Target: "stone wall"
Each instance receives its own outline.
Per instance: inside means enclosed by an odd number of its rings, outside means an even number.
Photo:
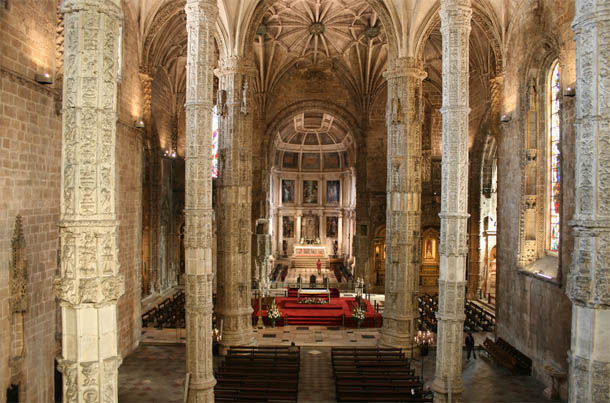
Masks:
[[[11,2],[9,10],[0,10],[0,35],[2,39],[0,51],[0,94],[0,230],[0,401],[4,401],[11,374],[8,349],[11,337],[11,315],[8,302],[9,263],[15,216],[22,214],[29,274],[27,310],[24,314],[24,358],[14,366],[12,382],[18,382],[24,401],[38,402],[51,401],[53,397],[53,366],[57,348],[56,337],[56,306],[52,286],[57,266],[61,144],[61,117],[56,112],[57,85],[42,85],[34,82],[35,74],[49,72],[53,77],[56,68],[55,51],[56,1],[27,1]]]
[[[142,186],[143,152],[142,131],[134,127],[135,121],[142,116],[143,102],[137,64],[130,62],[138,59],[138,43],[137,18],[131,10],[124,5],[122,71],[121,80],[118,87],[118,115],[116,151],[117,167],[116,171],[117,185],[116,201],[119,224],[118,236],[120,271],[125,279],[125,293],[119,300],[117,307],[118,317],[119,352],[123,357],[133,350],[139,343],[141,324],[140,316],[141,286]]]
[[[521,268],[519,250],[523,186],[521,173],[526,161],[524,140],[525,136],[530,89],[533,78],[545,75],[551,59],[559,57],[563,88],[573,84],[574,70],[574,48],[569,24],[572,4],[556,7],[557,2],[538,2],[532,1],[525,4],[513,18],[515,25],[510,33],[504,89],[504,112],[512,115],[512,121],[503,124],[503,132],[498,141],[498,229],[497,282],[497,336],[505,339],[532,359],[534,376],[547,384],[551,381],[544,373],[543,367],[548,363],[567,371],[567,353],[570,343],[571,304],[565,294],[565,280],[570,259],[569,253],[573,242],[566,225],[573,210],[573,164],[574,156],[573,105],[573,101],[564,96],[561,102],[562,126],[562,194],[562,236],[559,257],[541,256],[537,264],[559,266],[558,275],[551,281],[547,281]],[[538,79],[535,86],[543,104],[544,95],[543,80]],[[542,123],[537,141],[544,141],[546,134]],[[544,198],[539,196],[538,203],[544,203]],[[545,158],[544,154],[538,153],[538,158]],[[567,392],[564,384],[562,394]]]
[[[54,360],[61,347],[58,308],[52,289],[53,279],[58,273],[58,226],[61,182],[61,53],[56,52],[57,0],[24,0],[9,2],[9,10],[0,10],[1,57],[0,62],[0,184],[2,191],[0,198],[0,402],[4,401],[10,381],[20,382],[20,398],[26,402],[53,402],[54,386]],[[117,132],[117,196],[119,227],[120,266],[126,281],[126,292],[119,302],[119,340],[121,355],[126,355],[137,345],[140,331],[139,322],[140,313],[141,197],[142,147],[140,134],[134,127],[134,121],[141,113],[139,84],[136,64],[124,63],[119,92],[119,120]],[[12,374],[9,365],[9,347],[11,343],[11,315],[8,303],[8,288],[9,264],[14,224],[16,214],[22,214],[29,274],[28,289],[28,309],[24,315],[24,358],[13,366]],[[137,24],[131,12],[126,8],[123,34],[123,60],[137,60]],[[44,85],[34,82],[35,74],[49,72],[54,80],[54,84]]]

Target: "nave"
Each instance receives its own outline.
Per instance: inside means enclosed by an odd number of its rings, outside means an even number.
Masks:
[[[495,361],[515,373],[528,373],[546,393],[572,403],[610,401],[610,334],[610,160],[609,53],[610,0],[0,0],[0,403],[118,402],[120,366],[140,345],[164,338],[187,346],[184,362],[188,403],[214,402],[214,350],[226,355],[232,347],[257,344],[262,337],[258,323],[279,332],[289,326],[338,328],[346,345],[367,332],[382,347],[424,351],[418,343],[434,332],[434,379],[427,381],[437,403],[459,401],[467,390],[461,346],[468,331],[487,334],[481,344]],[[316,331],[306,337],[314,347],[324,335]]]
[[[338,401],[332,365],[332,347],[377,348],[379,333],[372,329],[350,329],[322,326],[289,326],[284,328],[270,328],[255,331],[260,347],[282,346],[287,349],[293,341],[300,350],[300,369],[298,377],[298,403],[328,403]],[[185,342],[178,340],[168,330],[165,336],[157,333],[156,337],[144,338],[140,347],[125,359],[119,371],[119,400],[126,403],[153,402],[182,402],[185,376]],[[485,357],[485,353],[479,350],[476,358],[466,362],[466,352],[463,353],[465,391],[463,395],[464,402],[495,402],[502,403],[517,402],[540,403],[560,400],[548,400],[542,394],[543,384],[528,375],[512,375],[509,370],[495,364]],[[424,390],[428,388],[434,375],[436,354],[433,347],[423,361]],[[422,375],[422,360],[417,356],[410,364],[413,374],[420,380]],[[481,345],[489,333],[474,333],[476,344]],[[217,372],[222,365],[223,357],[214,356],[214,368]]]

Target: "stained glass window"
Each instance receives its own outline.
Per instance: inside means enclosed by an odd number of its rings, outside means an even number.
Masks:
[[[549,103],[549,131],[548,135],[549,163],[549,240],[548,250],[552,252],[557,252],[559,248],[560,236],[560,181],[561,177],[559,157],[560,155],[560,101],[560,81],[559,66],[556,61],[551,71],[550,80]]]
[[[218,132],[219,120],[218,116],[216,112],[216,107],[214,107],[212,114],[212,129],[213,133],[212,150],[212,177],[217,179],[218,175],[218,149],[219,145]]]

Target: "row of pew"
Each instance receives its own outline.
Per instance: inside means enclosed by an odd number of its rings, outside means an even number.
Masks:
[[[418,319],[419,330],[423,330],[427,329],[437,333],[437,328],[436,313],[438,309],[438,296],[432,296],[428,294],[424,294],[418,297],[418,308],[420,316]]]
[[[481,332],[490,332],[494,330],[495,324],[495,315],[485,310],[473,302],[466,300],[464,310],[466,317],[464,324],[464,331]],[[430,330],[437,333],[437,326],[436,313],[438,310],[438,295],[424,294],[418,297],[418,308],[420,316],[418,319],[419,330]]]
[[[532,360],[520,351],[500,337],[495,342],[488,338],[485,339],[483,346],[484,349],[490,358],[493,358],[496,363],[509,369],[514,375],[531,375],[532,364]]]
[[[158,305],[149,310],[142,315],[142,327],[148,327],[153,326],[160,329],[165,328],[185,328],[185,296],[184,291],[179,291],[179,292],[168,298],[163,301]]]
[[[464,325],[466,329],[474,332],[477,331],[481,331],[490,332],[494,330],[495,322],[495,315],[485,310],[478,305],[470,301],[466,301],[465,310],[466,317],[466,321]]]
[[[243,347],[231,347],[226,357],[215,374],[217,383],[214,389],[215,401],[233,401],[246,402],[250,401],[263,402],[297,402],[300,361],[300,351],[298,347],[272,346]]]
[[[424,393],[423,384],[410,367],[410,362],[404,355],[401,349],[389,348],[366,348],[332,347],[332,363],[335,383],[337,402],[348,402],[396,401],[405,402],[432,402],[432,394]]]

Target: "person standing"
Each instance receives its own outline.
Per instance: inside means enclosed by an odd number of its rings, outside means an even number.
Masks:
[[[467,361],[471,360],[470,359],[471,351],[474,359],[476,359],[476,354],[474,349],[475,345],[474,336],[473,338],[472,332],[469,331],[466,337],[465,344],[466,344],[467,356]]]
[[[321,267],[322,265],[320,259],[318,259],[316,264],[318,273],[318,275],[321,275]]]

